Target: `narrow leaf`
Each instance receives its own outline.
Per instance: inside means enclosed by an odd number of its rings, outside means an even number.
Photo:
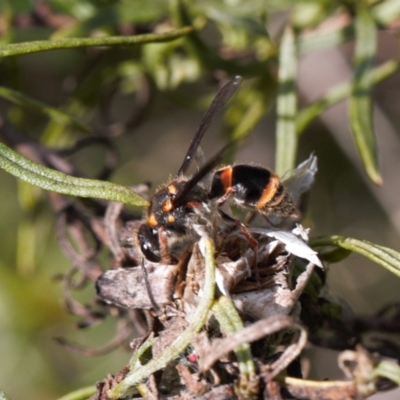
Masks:
[[[85,132],[90,133],[91,129],[86,125],[76,119],[65,113],[58,110],[58,109],[51,107],[46,104],[39,101],[31,98],[25,95],[20,92],[4,87],[0,87],[0,97],[4,98],[16,104],[33,110],[44,114],[56,122],[64,125],[68,124],[81,130]]]
[[[376,184],[382,184],[382,179],[378,170],[376,137],[373,130],[371,90],[373,85],[371,74],[373,64],[373,60],[377,50],[377,37],[376,28],[372,17],[366,8],[360,2],[359,4],[355,22],[356,38],[355,51],[353,63],[354,67],[353,90],[350,100],[349,109],[350,124],[353,135],[365,169],[370,179]]]
[[[225,296],[221,296],[213,305],[212,311],[226,336],[233,334],[243,329],[243,324],[232,300]],[[241,380],[253,380],[256,374],[254,362],[249,344],[243,344],[234,350],[237,357]],[[244,384],[246,382],[240,382]]]
[[[131,36],[116,36],[102,37],[80,38],[72,38],[56,40],[52,40],[36,41],[17,43],[0,46],[0,57],[5,57],[59,49],[75,48],[99,46],[132,45],[138,45],[148,43],[156,43],[174,40],[188,34],[193,31],[193,27],[185,27],[168,32],[155,34],[154,33]]]
[[[296,119],[296,130],[298,135],[302,133],[307,126],[316,118],[326,110],[351,95],[353,87],[352,82],[345,82],[335,86],[327,92],[325,96],[299,112]],[[370,77],[373,86],[392,75],[400,69],[400,62],[396,60],[390,60],[375,68],[370,73]]]
[[[304,53],[316,51],[323,49],[326,49],[338,46],[351,40],[354,36],[354,25],[347,25],[345,27],[326,32],[314,31],[316,32],[306,33],[299,37],[298,42],[298,48],[299,52]]]
[[[400,15],[400,2],[397,0],[386,0],[383,2],[379,2],[376,6],[372,8],[372,12],[375,19],[379,24],[383,25],[387,25],[395,21]]]
[[[382,360],[377,366],[374,370],[374,374],[376,377],[389,379],[390,380],[398,385],[400,385],[400,366],[395,363],[395,362],[387,360]]]
[[[333,246],[349,250],[360,254],[368,258],[374,262],[382,266],[394,274],[400,277],[400,253],[392,249],[372,243],[368,241],[340,236],[325,236],[323,237],[314,238],[309,242],[310,246],[314,248],[318,247]]]
[[[79,178],[71,176],[36,163],[26,158],[15,152],[0,142],[0,167],[15,176],[31,184],[35,185],[44,189],[73,196],[89,198],[98,198],[138,206],[147,206],[148,202],[129,188],[103,181]]]
[[[257,80],[242,86],[241,90],[237,93],[225,115],[224,128],[224,136],[228,138],[228,141],[245,139],[254,129],[254,128],[275,100],[277,85],[276,78],[272,76],[271,72],[267,70]]]
[[[352,254],[352,251],[342,248],[334,248],[332,249],[319,251],[319,258],[328,263],[336,263],[342,261],[346,258]]]
[[[295,165],[297,146],[296,122],[297,102],[296,89],[295,85],[297,69],[297,64],[294,32],[288,27],[283,36],[280,49],[279,66],[278,90],[279,92],[277,102],[277,139],[276,162],[275,169],[278,175],[282,175],[286,172],[293,169]]]
[[[57,399],[59,400],[85,400],[96,393],[98,391],[97,390],[96,386],[89,386],[87,387],[81,388],[64,396],[60,398]]]
[[[190,48],[190,52],[194,53],[198,59],[208,70],[212,71],[219,69],[226,71],[232,75],[241,75],[246,76],[251,75],[258,76],[265,72],[266,66],[265,62],[257,61],[249,63],[241,63],[221,57],[219,53],[212,47],[208,46],[198,34],[196,29],[188,34],[185,44]],[[192,25],[193,21],[184,1],[180,0],[171,0],[171,15],[176,26],[183,26]]]

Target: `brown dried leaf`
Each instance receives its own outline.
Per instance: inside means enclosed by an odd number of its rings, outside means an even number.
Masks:
[[[359,395],[366,398],[376,392],[374,369],[374,363],[369,353],[358,344],[356,351],[346,350],[339,354],[338,361],[339,365],[345,373],[347,377],[352,378],[357,388]]]
[[[287,283],[287,276],[284,270],[277,273],[274,277],[275,286],[268,288],[232,295],[235,304],[241,311],[254,316],[258,319],[264,319],[276,315],[289,315],[298,317],[300,313],[300,308],[298,300],[306,285],[314,269],[314,265],[309,263],[304,271],[297,279],[297,283],[294,290],[289,290]]]
[[[232,386],[230,385],[222,385],[211,389],[210,391],[198,399],[201,400],[232,400],[237,398],[237,397]]]
[[[353,382],[336,381],[320,382],[287,377],[285,379],[285,388],[293,397],[298,399],[319,400],[350,400],[359,399],[355,386]]]
[[[152,309],[154,306],[148,292],[144,275],[141,267],[135,267],[131,268],[122,268],[107,271],[100,276],[96,283],[97,294],[104,300],[109,303],[129,308]],[[178,272],[178,265],[163,265],[146,262],[147,279],[155,302],[158,306],[171,302],[173,299],[177,282]]]
[[[196,395],[202,395],[206,393],[210,389],[210,385],[203,379],[200,379],[199,374],[192,374],[187,366],[179,363],[176,367],[183,382],[189,391]]]

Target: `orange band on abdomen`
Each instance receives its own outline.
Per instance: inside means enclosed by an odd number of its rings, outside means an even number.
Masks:
[[[232,167],[230,166],[226,167],[221,171],[220,177],[223,187],[226,193],[232,186]]]
[[[269,181],[262,193],[256,205],[256,209],[262,210],[273,198],[276,193],[278,188],[280,184],[280,180],[278,176],[272,173],[271,173]]]

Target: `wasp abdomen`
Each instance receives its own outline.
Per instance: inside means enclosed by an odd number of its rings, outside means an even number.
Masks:
[[[211,188],[209,195],[210,199],[217,198],[222,198],[228,195],[232,195],[236,203],[245,207],[253,208],[265,213],[286,216],[294,215],[296,211],[294,204],[280,180],[278,176],[266,169],[261,167],[245,164],[225,167],[217,171],[213,176]]]

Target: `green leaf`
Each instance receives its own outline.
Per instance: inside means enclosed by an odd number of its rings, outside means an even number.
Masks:
[[[95,30],[103,30],[112,28],[121,24],[143,24],[155,21],[160,20],[168,15],[168,2],[161,0],[136,0],[133,2],[128,1],[124,2],[109,2],[112,4],[97,4],[97,6],[87,4],[84,11],[82,7],[74,7],[68,11],[73,15],[75,22],[71,24],[64,25],[52,35],[52,39],[60,39],[68,37],[88,36]],[[63,5],[68,5],[65,1]],[[82,0],[79,5],[82,6]]]
[[[124,203],[136,206],[147,206],[148,202],[129,188],[103,181],[79,178],[71,176],[36,163],[26,158],[15,152],[0,142],[0,167],[15,176],[27,182],[47,190],[78,197],[97,198]]]
[[[324,261],[330,263],[336,263],[341,261],[351,255],[352,251],[342,248],[332,248],[334,249],[323,250],[318,252],[318,256]]]
[[[44,51],[59,49],[77,48],[98,46],[135,45],[163,42],[177,39],[194,31],[192,27],[184,27],[182,28],[163,33],[153,34],[155,33],[130,36],[113,36],[103,37],[81,38],[73,38],[54,40],[35,41],[10,44],[0,46],[0,57],[6,57],[27,54]]]
[[[237,30],[243,30],[247,34],[264,36],[269,38],[265,25],[260,22],[257,18],[254,18],[254,15],[245,15],[241,12],[241,8],[232,8],[230,5],[227,10],[225,7],[216,6],[206,7],[206,12],[209,19],[221,24],[225,24]]]
[[[152,347],[156,341],[156,338],[150,336],[133,354],[129,362],[131,370],[137,367],[137,365],[143,365],[150,361],[147,357],[147,354]]]
[[[400,2],[397,0],[386,0],[379,3],[374,7],[372,9],[372,13],[377,23],[381,25],[385,26],[396,20],[400,15]]]
[[[278,175],[282,176],[288,171],[292,170],[295,166],[297,147],[296,121],[297,105],[297,98],[295,85],[297,70],[297,62],[295,41],[295,37],[291,28],[287,28],[283,35],[280,49],[278,86],[277,113],[278,120],[277,123],[277,130],[276,159],[275,170]]]
[[[220,325],[222,330],[226,336],[233,334],[243,329],[243,324],[236,308],[231,299],[225,296],[221,296],[216,302],[215,300],[212,310],[214,315]],[[235,349],[236,358],[237,356],[241,380],[242,380],[241,385],[252,380],[256,375],[254,362],[249,344],[244,344]]]
[[[400,366],[395,363],[392,361],[386,360],[384,360],[380,362],[379,363],[374,370],[374,376],[381,378],[385,378],[390,380],[398,385],[400,385]]]
[[[290,18],[291,24],[296,30],[301,30],[310,29],[318,24],[326,18],[328,13],[332,11],[328,7],[328,2],[320,1],[299,1],[293,8]]]
[[[267,69],[264,74],[258,79],[244,85],[230,104],[230,106],[225,115],[224,122],[223,133],[229,142],[245,139],[253,130],[262,117],[265,116],[266,110],[274,101],[276,93],[276,80]],[[230,154],[230,148],[226,153]]]
[[[90,386],[82,388],[81,388],[62,397],[57,400],[85,400],[96,393],[98,391],[97,390],[96,386]]]
[[[89,133],[92,131],[89,127],[78,120],[65,113],[60,111],[41,102],[31,98],[25,95],[20,92],[4,87],[0,87],[0,96],[16,104],[38,112],[42,113],[46,115],[51,119],[58,123],[65,125],[70,125],[82,131]]]
[[[226,71],[231,75],[258,76],[264,72],[267,66],[265,62],[256,61],[246,64],[221,57],[219,53],[205,43],[195,29],[190,33],[189,33],[185,42],[190,52],[195,55],[205,68],[211,71],[219,69]],[[177,26],[183,26],[192,25],[192,20],[188,10],[182,0],[171,0],[171,13],[174,21]]]
[[[338,46],[347,42],[354,37],[354,25],[348,25],[340,29],[337,29],[332,31],[324,32],[317,31],[309,33],[304,34],[300,36],[297,42],[299,52],[303,53],[316,51],[330,48]]]
[[[333,246],[349,250],[360,254],[368,258],[374,262],[382,266],[394,274],[400,277],[400,253],[392,249],[372,243],[368,241],[340,236],[325,236],[311,239],[309,243],[311,247],[315,248],[318,247]]]
[[[371,91],[373,84],[371,77],[371,72],[373,65],[373,60],[377,50],[377,38],[376,27],[371,15],[361,2],[359,2],[355,23],[356,38],[355,51],[353,63],[354,69],[354,78],[353,91],[350,100],[349,108],[350,124],[353,135],[365,169],[370,179],[376,184],[382,184],[382,179],[378,170],[377,153],[377,148],[372,119],[372,106]]]
[[[325,96],[299,112],[296,119],[296,128],[297,134],[301,134],[304,130],[312,121],[329,108],[348,97],[352,93],[353,87],[352,82],[345,82],[347,83],[342,83],[335,86],[327,92]],[[374,85],[384,80],[399,70],[400,66],[400,62],[396,60],[390,60],[377,67],[370,72],[373,86]]]

